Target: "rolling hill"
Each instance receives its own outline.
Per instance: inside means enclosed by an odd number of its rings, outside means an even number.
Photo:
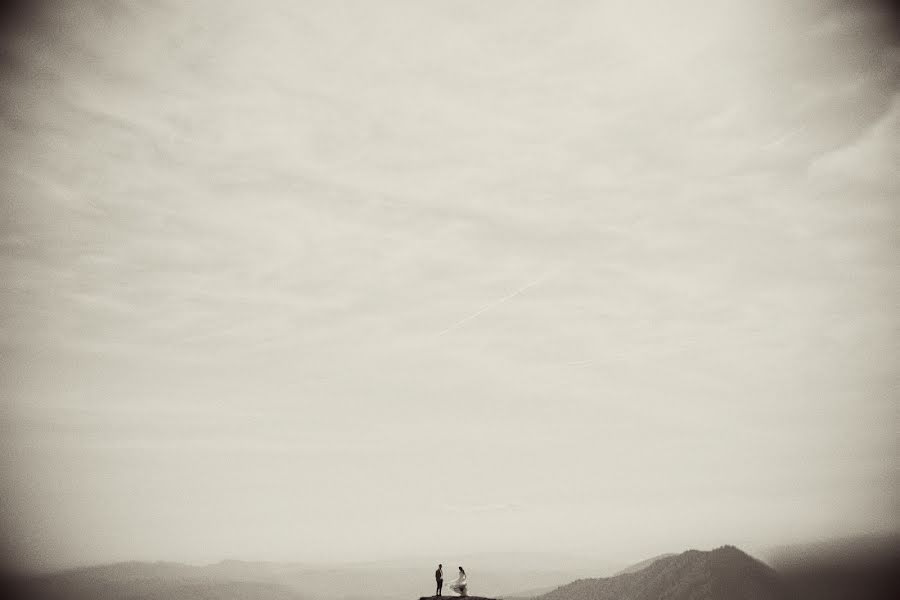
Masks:
[[[786,590],[775,571],[734,547],[726,546],[708,552],[691,550],[678,555],[658,558],[642,569],[608,578],[586,579],[578,580],[537,598],[542,600],[780,600],[787,597]]]

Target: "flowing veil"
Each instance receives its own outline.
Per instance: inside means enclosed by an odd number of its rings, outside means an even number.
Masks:
[[[457,579],[449,586],[452,590],[462,596],[467,596],[467,576],[465,572],[461,571]]]

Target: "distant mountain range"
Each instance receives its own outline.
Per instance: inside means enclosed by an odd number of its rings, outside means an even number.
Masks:
[[[307,600],[300,593],[286,585],[252,581],[220,581],[190,577],[172,579],[155,576],[130,578],[117,576],[110,579],[96,578],[83,574],[68,574],[24,580],[12,579],[5,581],[0,592],[8,600],[239,600]]]
[[[380,600],[413,599],[434,591],[433,571],[437,564],[406,559],[327,566],[291,563],[227,560],[204,566],[195,566],[171,562],[129,562],[75,569],[41,576],[14,579],[18,596],[43,600],[111,600],[115,598],[134,600],[154,600],[159,597],[174,600],[221,600],[234,597],[248,600],[291,599],[322,600]],[[445,569],[450,581],[458,563],[465,565],[470,575],[470,593],[493,597],[506,597],[518,590],[531,590],[517,595],[532,597],[577,578],[597,574],[599,568],[580,565],[571,557],[524,553],[505,555],[471,555],[445,560]],[[562,567],[569,562],[575,567]]]
[[[466,564],[470,579],[470,593],[493,598],[547,600],[884,600],[900,598],[900,546],[891,540],[862,552],[860,543],[839,545],[843,552],[817,547],[792,547],[783,553],[788,559],[776,570],[730,545],[708,551],[690,550],[677,555],[667,554],[642,561],[610,577],[586,577],[561,570],[513,571],[498,568],[494,571],[483,570],[478,561]],[[33,577],[0,577],[1,597],[17,600],[412,600],[433,592],[432,564],[412,567],[402,561],[325,567],[293,563],[225,561],[201,567],[167,562],[131,562],[79,569]],[[509,568],[529,563],[524,556],[502,564]],[[501,589],[531,591],[506,594],[497,593]]]

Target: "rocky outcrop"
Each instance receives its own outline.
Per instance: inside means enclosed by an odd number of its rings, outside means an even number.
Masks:
[[[465,598],[467,600],[495,600],[495,599],[477,596],[468,595],[464,597],[453,594],[454,595],[432,596],[420,597],[419,600],[453,600],[461,598]]]

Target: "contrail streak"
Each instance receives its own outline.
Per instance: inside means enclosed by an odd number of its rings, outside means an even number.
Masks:
[[[582,366],[586,366],[593,363],[593,359],[584,359],[586,360],[572,361],[566,363],[570,366],[578,367]]]
[[[541,283],[549,277],[552,273],[548,273],[503,297],[483,307],[474,313],[456,322],[439,333],[438,335],[441,336],[453,330],[458,328],[466,323],[505,302],[521,294],[531,288]]]

